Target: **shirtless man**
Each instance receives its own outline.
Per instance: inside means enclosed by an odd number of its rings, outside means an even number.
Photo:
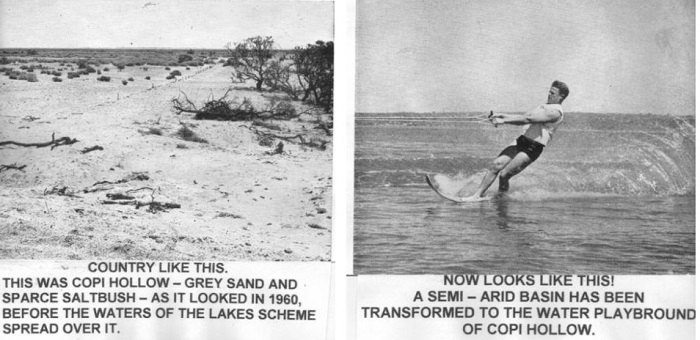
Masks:
[[[499,194],[503,194],[509,190],[509,179],[519,173],[538,158],[546,145],[550,142],[554,133],[563,120],[563,112],[561,104],[570,92],[567,85],[559,81],[554,81],[550,87],[547,103],[541,105],[522,115],[518,114],[495,114],[489,118],[496,127],[502,124],[527,125],[522,135],[516,139],[516,144],[506,147],[490,165],[476,193],[468,197],[463,198],[464,201],[482,200],[484,194],[498,176],[499,178]]]

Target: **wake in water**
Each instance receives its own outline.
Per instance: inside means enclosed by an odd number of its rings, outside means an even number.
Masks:
[[[521,200],[554,199],[564,197],[594,197],[600,195],[642,196],[693,195],[695,190],[695,134],[694,117],[684,117],[574,114],[567,117],[567,122],[558,132],[552,146],[548,146],[540,159],[511,180],[511,198]],[[373,134],[390,133],[391,139],[374,145],[377,149],[388,152],[377,153],[359,144],[356,165],[356,184],[360,187],[393,186],[398,187],[425,186],[423,175],[441,173],[451,176],[455,186],[463,188],[459,196],[471,194],[479,184],[486,168],[501,148],[519,133],[516,129],[495,131],[492,127],[453,123],[442,125],[437,121],[425,119],[419,127],[391,125],[382,121],[361,128],[373,130]],[[431,144],[415,139],[417,135],[432,134]],[[620,126],[628,126],[627,130],[620,130]]]

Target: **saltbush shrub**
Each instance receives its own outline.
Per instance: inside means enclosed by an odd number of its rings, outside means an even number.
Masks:
[[[63,81],[62,78],[58,77],[54,77],[51,79],[55,82],[61,82]]]
[[[194,59],[193,56],[185,54],[183,54],[178,56],[178,63],[181,63],[191,61]]]
[[[128,83],[128,81],[126,80],[122,80],[122,84],[125,85],[129,84]]]
[[[200,143],[209,143],[206,139],[199,137],[194,131],[183,125],[176,133],[177,136],[186,141],[188,141]]]
[[[97,78],[98,81],[108,82],[112,79],[108,76],[102,76]]]

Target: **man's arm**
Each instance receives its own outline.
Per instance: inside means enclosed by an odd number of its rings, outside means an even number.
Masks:
[[[558,110],[544,108],[544,110],[537,108],[523,114],[494,114],[490,119],[492,123],[496,126],[503,124],[524,125],[534,123],[547,123],[557,121],[560,117],[562,113]]]

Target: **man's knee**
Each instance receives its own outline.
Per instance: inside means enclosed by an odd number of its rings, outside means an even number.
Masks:
[[[497,159],[493,161],[492,162],[488,167],[488,171],[494,174],[498,174],[498,173],[505,168],[509,161],[510,160],[504,159]]]
[[[507,169],[509,170],[504,170],[500,172],[499,171],[498,177],[499,175],[499,180],[503,181],[507,181],[508,180],[519,172],[520,171],[513,171],[516,169]]]
[[[530,163],[526,162],[523,162],[518,164],[515,166],[511,166],[514,164],[509,164],[511,165],[499,172],[499,179],[502,180],[506,180],[506,181],[512,177],[518,174],[527,167]]]

